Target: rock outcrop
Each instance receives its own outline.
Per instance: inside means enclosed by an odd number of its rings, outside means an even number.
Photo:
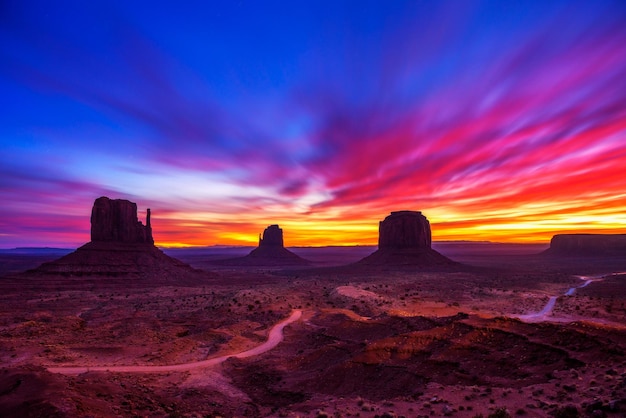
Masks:
[[[126,200],[113,200],[106,197],[99,197],[94,203],[91,215],[91,241],[71,253],[52,262],[45,263],[26,274],[84,278],[99,277],[142,278],[141,283],[146,284],[147,280],[153,284],[180,284],[206,279],[209,275],[165,254],[155,246],[152,234],[150,209],[148,209],[145,227],[137,218],[137,204]]]
[[[557,234],[551,239],[550,248],[543,253],[547,255],[579,257],[584,256],[626,256],[626,234]]]
[[[398,211],[392,213],[379,223],[379,240],[378,245],[379,249],[413,248],[430,249],[432,244],[430,224],[426,217],[421,212],[415,211]]]
[[[226,265],[251,266],[287,266],[308,265],[309,262],[288,250],[284,246],[283,231],[278,225],[274,224],[267,227],[259,238],[259,246],[244,257],[216,261],[217,264]]]
[[[99,197],[94,203],[91,215],[91,242],[98,242],[146,243],[153,244],[150,209],[147,209],[146,227],[139,221],[137,215],[137,207],[136,203],[121,199],[112,200],[107,197]]]
[[[275,225],[271,225],[264,230],[262,237],[259,235],[259,247],[269,247],[273,246],[284,247],[283,235],[283,231],[278,225],[274,224]]]
[[[419,211],[398,211],[392,213],[379,223],[379,241],[378,250],[357,263],[363,265],[409,266],[424,267],[446,267],[459,265],[431,248],[432,240],[430,224],[427,218]]]

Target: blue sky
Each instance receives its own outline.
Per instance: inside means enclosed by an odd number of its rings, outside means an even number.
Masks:
[[[250,243],[266,225],[279,222],[294,243],[335,244],[375,243],[377,222],[393,209],[422,210],[431,221],[436,239],[487,239],[511,241],[546,241],[554,232],[591,230],[624,232],[624,180],[620,174],[626,158],[626,5],[621,1],[568,2],[536,1],[251,2],[62,2],[8,1],[0,5],[0,115],[1,171],[0,247],[31,245],[78,245],[89,239],[89,212],[94,199],[102,195],[136,201],[142,213],[153,208],[156,242],[164,245]]]

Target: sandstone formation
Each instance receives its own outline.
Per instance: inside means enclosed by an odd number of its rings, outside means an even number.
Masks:
[[[412,211],[398,211],[392,213],[379,223],[379,249],[408,248],[414,248],[431,249],[431,231],[429,222],[425,216],[420,212]]]
[[[275,225],[271,225],[265,229],[262,236],[263,237],[259,236],[259,247],[269,247],[273,246],[284,247],[283,232],[279,225]]]
[[[550,248],[543,253],[548,255],[581,257],[579,256],[626,256],[626,234],[557,234],[551,239]]]
[[[139,221],[137,215],[137,205],[127,200],[117,199],[113,200],[106,197],[99,197],[94,203],[91,215],[91,242],[98,242],[148,243],[153,244],[150,209],[147,209],[146,227]]]
[[[118,199],[114,200],[101,196],[94,203],[91,215],[91,241],[69,254],[55,261],[43,264],[36,269],[26,272],[31,275],[45,275],[67,277],[103,277],[144,278],[155,284],[190,281],[207,278],[207,274],[192,268],[188,265],[174,258],[168,256],[155,246],[152,234],[150,209],[147,210],[147,217],[145,226],[138,220],[136,204],[127,200]]]
[[[398,211],[392,213],[379,223],[379,247],[377,251],[361,260],[357,264],[366,265],[411,266],[423,267],[452,266],[457,264],[431,248],[432,239],[429,221],[421,212],[413,211]]]
[[[257,266],[282,266],[305,265],[309,264],[309,262],[288,250],[284,246],[283,231],[278,225],[274,224],[267,227],[259,238],[259,246],[244,257],[219,261],[218,264],[226,265]]]

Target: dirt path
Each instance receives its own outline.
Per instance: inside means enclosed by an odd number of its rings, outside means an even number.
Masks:
[[[266,342],[254,348],[235,354],[225,355],[201,361],[196,362],[172,365],[152,366],[147,365],[137,366],[89,366],[67,367],[50,367],[47,370],[53,373],[57,373],[69,375],[75,375],[92,371],[101,371],[127,373],[156,373],[182,371],[188,371],[200,368],[213,366],[221,363],[232,357],[239,358],[245,358],[261,354],[270,350],[277,346],[283,339],[283,329],[288,325],[300,319],[302,312],[301,310],[293,310],[290,316],[282,321],[274,325],[270,331]]]

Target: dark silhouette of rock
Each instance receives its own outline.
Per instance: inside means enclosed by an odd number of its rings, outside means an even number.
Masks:
[[[585,256],[626,256],[626,234],[557,234],[551,239],[550,248],[543,253],[547,255],[562,256],[572,256],[576,257]]]
[[[441,266],[445,267],[459,265],[431,248],[432,241],[430,225],[426,217],[421,212],[413,211],[398,211],[392,213],[379,223],[379,249],[356,264],[368,265],[434,267]]]
[[[26,272],[32,275],[53,275],[65,277],[132,277],[146,279],[155,284],[194,282],[208,277],[207,273],[192,268],[188,265],[165,254],[154,245],[151,223],[151,212],[148,208],[145,227],[137,218],[137,204],[126,200],[119,199],[113,200],[103,196],[95,200],[91,215],[91,241],[71,253],[52,262],[45,263],[36,269]]]
[[[420,212],[414,211],[398,211],[392,213],[379,223],[379,249],[412,248],[431,248],[431,231],[429,222],[425,216]]]
[[[217,264],[226,265],[251,266],[281,266],[308,265],[309,262],[288,250],[284,246],[283,231],[278,225],[274,224],[267,227],[264,231],[262,236],[259,236],[259,246],[244,257],[216,261]]]
[[[119,199],[112,200],[107,197],[99,197],[94,203],[91,216],[91,242],[98,242],[151,243],[154,243],[150,221],[150,208],[147,212],[146,227],[139,221],[137,215],[137,205],[127,200]]]
[[[263,235],[259,237],[259,247],[266,247],[275,246],[284,247],[283,236],[283,231],[277,224],[271,225],[264,230]]]

